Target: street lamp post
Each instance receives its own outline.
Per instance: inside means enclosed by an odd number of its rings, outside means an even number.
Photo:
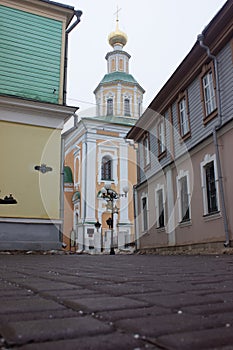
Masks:
[[[118,208],[116,206],[114,209],[114,200],[116,200],[121,197],[127,197],[127,194],[129,190],[128,186],[125,186],[123,189],[124,194],[119,194],[117,193],[112,189],[110,184],[105,184],[105,186],[101,189],[102,197],[103,198],[109,203],[111,203],[111,218],[110,218],[106,221],[108,221],[109,228],[111,228],[111,234],[110,251],[110,255],[115,255],[115,253],[113,241],[113,237],[114,219],[114,213],[118,212]]]

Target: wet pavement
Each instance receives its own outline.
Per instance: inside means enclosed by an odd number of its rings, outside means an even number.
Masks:
[[[23,254],[15,255],[0,254],[0,302],[0,348],[30,350],[43,349],[71,349],[86,350],[125,349],[175,349],[180,350],[205,349],[228,350],[233,349],[233,255],[166,256],[150,255],[43,255]]]

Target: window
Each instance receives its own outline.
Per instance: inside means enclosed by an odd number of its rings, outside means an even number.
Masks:
[[[160,156],[164,153],[166,149],[165,144],[166,140],[165,142],[165,123],[163,119],[158,125],[158,155]]]
[[[162,188],[161,188],[156,191],[156,204],[157,224],[157,228],[163,228],[165,226],[164,209],[164,192]]]
[[[113,114],[113,100],[112,98],[108,98],[107,101],[107,116],[112,116]]]
[[[187,97],[187,93],[186,96],[182,97],[178,102],[178,114],[180,130],[180,134],[183,139],[185,139],[190,136],[190,126],[188,112]]]
[[[109,156],[105,156],[102,158],[101,173],[101,179],[104,180],[112,180],[112,160]]]
[[[202,183],[203,195],[204,215],[209,215],[215,213],[219,211],[219,204],[218,181],[217,176],[216,165],[215,154],[211,157],[210,155],[206,155],[204,160],[201,164]]]
[[[115,59],[112,59],[111,62],[111,72],[117,71],[116,70],[116,64]]]
[[[189,178],[188,172],[180,171],[178,176],[177,179],[178,202],[179,210],[179,221],[182,222],[190,221],[191,217],[190,216],[191,213],[190,208],[190,199]]]
[[[214,111],[216,111],[216,106],[215,86],[214,71],[214,67],[212,62],[210,65],[204,67],[202,72],[201,79],[201,92],[203,105],[204,117],[204,121],[207,122],[213,118],[211,117],[215,117],[216,113],[213,114]]]
[[[147,197],[143,197],[142,200],[142,210],[143,226],[143,231],[147,231],[148,229],[148,220],[147,205]]]
[[[140,118],[141,114],[141,110],[142,104],[140,100],[138,103],[138,115]]]
[[[216,104],[215,93],[213,84],[213,80],[212,71],[209,71],[203,78],[203,83],[204,99],[206,116],[210,115],[216,108]]]
[[[150,148],[149,135],[147,132],[144,136],[143,141],[143,145],[144,161],[144,168],[148,167],[150,163]]]
[[[212,213],[218,211],[217,202],[217,197],[216,188],[215,179],[214,162],[212,161],[205,166],[206,184],[206,190],[208,210],[208,213]]]
[[[119,59],[119,71],[123,71],[123,67],[124,63],[123,59]]]
[[[130,116],[130,102],[129,98],[125,98],[124,101],[124,115],[126,116]]]
[[[181,215],[182,221],[186,221],[190,219],[189,204],[188,183],[187,185],[187,176],[185,176],[180,179],[180,189],[181,207]]]

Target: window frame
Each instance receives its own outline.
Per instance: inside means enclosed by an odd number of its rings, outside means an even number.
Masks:
[[[166,156],[166,149],[167,151],[166,142],[166,126],[165,117],[163,117],[159,122],[157,128],[157,134],[158,154],[158,158],[159,160]],[[160,132],[160,128],[163,124],[163,130],[164,131]],[[161,136],[162,133],[162,138]]]
[[[184,171],[185,170],[180,170],[178,175],[176,179],[177,183],[177,194],[178,206],[179,218],[179,222],[180,224],[184,223],[188,223],[191,222],[191,201],[190,182],[189,172],[188,170]],[[184,204],[183,200],[184,196],[182,193],[182,182],[184,178],[186,179],[187,189],[187,202],[184,203],[188,205],[187,209],[184,213]],[[188,217],[186,217],[187,211],[188,213]]]
[[[131,116],[130,99],[129,97],[125,97],[124,100],[124,116],[129,117]],[[127,105],[126,103],[127,100]]]
[[[148,195],[146,194],[142,194],[141,199],[142,218],[142,230],[143,232],[147,232],[148,230],[149,223],[148,210]],[[145,205],[144,207],[143,203],[145,199]],[[146,217],[146,221],[145,219]]]
[[[114,112],[113,114],[114,108],[114,104],[113,97],[108,97],[106,102],[107,106],[106,107],[107,111],[106,112],[106,116],[113,116]],[[111,102],[111,105],[109,105],[110,103],[108,102]],[[111,112],[113,113],[110,113]]]
[[[149,132],[146,132],[143,136],[142,140],[143,154],[144,170],[145,170],[149,169],[151,164],[150,149],[150,137]],[[145,144],[146,140],[147,142],[147,147]]]
[[[112,158],[108,155],[104,155],[101,160],[101,181],[113,181],[113,162]],[[106,171],[106,166],[110,167],[110,171],[108,168]],[[106,159],[108,160],[104,163],[103,164],[104,159]],[[108,173],[109,173],[109,176],[105,175]]]
[[[179,129],[180,136],[183,141],[187,139],[191,136],[190,119],[189,113],[188,98],[188,94],[187,89],[185,92],[180,94],[177,103],[177,115],[178,119]],[[184,125],[184,121],[182,124],[181,121],[181,116],[180,103],[184,100],[185,121],[188,125],[188,129],[184,134],[182,130],[182,125]]]
[[[203,216],[210,216],[220,212],[220,207],[219,188],[218,183],[219,181],[217,169],[216,158],[215,154],[211,156],[208,153],[200,164],[201,168],[201,180],[203,199],[203,209],[204,213]],[[209,203],[207,185],[206,172],[206,168],[208,164],[213,163],[214,171],[216,198],[216,208],[217,210],[210,211],[209,208]]]
[[[164,185],[157,184],[155,191],[155,198],[156,216],[156,221],[157,229],[165,229],[165,217],[166,219],[165,211],[166,213],[165,204],[165,194]],[[159,200],[160,199],[159,192],[162,193],[162,210],[160,210],[160,204],[161,204]],[[163,216],[163,220],[162,218],[163,223],[160,222],[161,214]]]
[[[202,71],[200,75],[200,82],[201,98],[203,113],[203,121],[204,125],[205,125],[214,118],[216,117],[218,112],[217,107],[216,87],[216,79],[215,75],[214,64],[212,60],[210,63],[203,66]],[[211,72],[212,74],[212,80],[213,88],[215,103],[215,108],[208,114],[207,115],[206,106],[205,92],[203,84],[203,79]]]

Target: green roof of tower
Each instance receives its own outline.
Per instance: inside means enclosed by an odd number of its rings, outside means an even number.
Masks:
[[[106,84],[119,81],[127,83],[136,84],[141,88],[144,93],[144,90],[138,83],[131,74],[130,74],[123,72],[117,71],[115,72],[114,72],[106,74],[105,75],[98,85],[94,92],[95,92],[98,87],[103,84]]]

